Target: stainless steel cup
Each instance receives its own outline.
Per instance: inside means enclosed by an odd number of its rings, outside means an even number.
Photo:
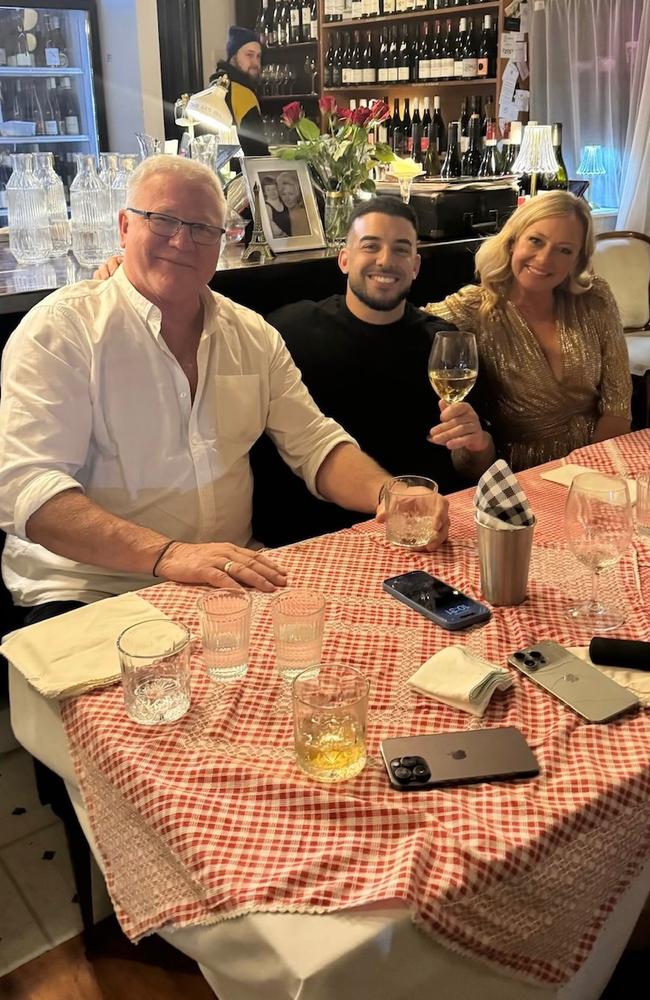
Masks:
[[[534,529],[534,523],[529,526],[494,528],[481,523],[475,515],[480,566],[481,588],[483,596],[488,603],[498,606],[518,605],[526,599],[527,585]]]

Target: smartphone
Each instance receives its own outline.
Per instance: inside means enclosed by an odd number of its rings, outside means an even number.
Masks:
[[[566,704],[589,722],[598,723],[606,722],[639,705],[638,699],[625,688],[603,674],[593,665],[582,660],[557,643],[550,641],[540,641],[531,646],[516,652],[508,658],[508,662],[522,672],[531,680]]]
[[[530,777],[539,775],[539,764],[521,732],[516,727],[499,727],[495,728],[382,739],[380,746],[383,759],[391,785],[401,791],[415,791],[447,786]]]
[[[452,631],[457,631],[488,620],[491,615],[490,609],[451,586],[423,571],[413,571],[384,580],[382,587],[389,594],[443,628]]]

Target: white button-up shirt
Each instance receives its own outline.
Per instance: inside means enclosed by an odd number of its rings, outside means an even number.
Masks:
[[[268,431],[285,460],[316,494],[316,473],[332,447],[353,440],[338,424],[322,415],[309,395],[280,335],[256,313],[206,289],[203,295],[204,323],[198,349],[198,385],[193,403],[186,377],[161,336],[161,311],[136,291],[121,268],[110,281],[88,281],[57,291],[32,309],[10,338],[3,359],[3,381],[0,411],[0,524],[8,535],[3,558],[3,576],[17,603],[28,606],[52,600],[90,601],[152,584],[152,578],[80,564],[54,554],[26,539],[26,522],[50,497],[77,486],[91,499],[115,515],[183,541],[228,541],[245,546],[251,542],[252,478],[247,452],[263,431]]]

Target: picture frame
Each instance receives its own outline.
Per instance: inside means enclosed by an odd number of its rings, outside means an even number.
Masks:
[[[327,245],[307,162],[299,160],[290,161],[270,156],[244,157],[242,164],[251,206],[253,205],[253,187],[258,182],[261,224],[269,246],[275,253],[322,248]]]

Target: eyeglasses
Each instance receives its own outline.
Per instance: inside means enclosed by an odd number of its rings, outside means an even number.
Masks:
[[[220,241],[225,231],[223,228],[202,223],[193,223],[163,214],[127,207],[127,211],[146,219],[151,230],[154,234],[168,239],[176,235],[183,226],[187,227],[193,242],[201,246],[215,245]]]

